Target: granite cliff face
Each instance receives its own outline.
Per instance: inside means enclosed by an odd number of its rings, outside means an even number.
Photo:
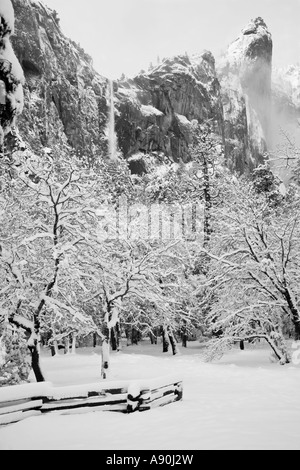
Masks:
[[[260,162],[269,142],[271,109],[271,84],[272,62],[272,41],[271,36],[264,22],[260,17],[250,22],[248,26],[242,30],[241,34],[228,48],[227,52],[218,65],[218,75],[220,80],[225,126],[225,144],[229,165],[243,172],[250,170]]]
[[[240,35],[229,47],[215,69],[215,60],[210,52],[205,52],[197,57],[181,56],[166,60],[153,70],[146,74],[142,74],[130,81],[120,83],[117,94],[118,100],[116,104],[119,114],[117,122],[117,129],[119,144],[126,157],[138,152],[162,152],[170,156],[176,161],[181,160],[188,161],[187,147],[190,141],[191,120],[195,119],[201,122],[209,122],[213,132],[219,136],[224,144],[226,161],[229,167],[240,172],[250,171],[262,160],[270,141],[272,46],[271,36],[262,18],[256,18],[242,31]]]
[[[278,69],[273,71],[272,103],[272,143],[274,148],[278,145],[284,146],[284,133],[288,133],[299,149],[300,145],[300,65],[296,66],[289,66],[283,69]]]
[[[25,77],[25,102],[24,111],[18,121],[18,126],[22,136],[34,150],[38,151],[43,147],[53,147],[59,143],[69,145],[75,150],[77,154],[89,157],[102,151],[107,119],[107,79],[97,74],[93,68],[91,58],[76,44],[64,36],[59,26],[59,21],[55,12],[46,7],[42,2],[27,0],[12,0],[15,13],[15,34],[12,38],[13,47],[23,69]]]
[[[213,132],[218,135],[224,146],[227,164],[233,171],[248,172],[261,161],[266,150],[273,147],[281,115],[296,122],[299,116],[299,82],[295,71],[280,75],[272,89],[271,79],[272,67],[272,38],[263,20],[257,17],[245,28],[216,65],[213,55],[207,51],[192,57],[185,55],[166,59],[156,67],[131,79],[118,80],[113,83],[116,131],[119,149],[125,158],[133,160],[136,154],[163,154],[175,161],[189,161],[188,146],[191,141],[191,128],[194,120],[209,124]],[[67,147],[72,149],[79,155],[94,159],[107,154],[107,130],[110,99],[108,81],[93,69],[92,60],[80,47],[63,35],[56,12],[47,7],[40,0],[11,0],[16,14],[15,33],[11,38],[20,73],[13,84],[14,92],[21,95],[23,69],[25,77],[24,87],[25,101],[23,113],[18,119],[18,128],[23,139],[37,152],[46,147],[61,149]],[[21,100],[15,98],[16,107],[11,110],[10,126],[21,105]],[[4,55],[9,41],[0,42],[0,57]],[[10,36],[12,30],[3,24],[1,34]],[[144,171],[143,161],[139,171]]]
[[[163,153],[176,161],[181,160],[186,161],[188,157],[187,148],[190,142],[192,121],[196,119],[201,122],[209,121],[212,129],[216,134],[223,135],[223,115],[221,103],[220,86],[215,73],[215,62],[211,52],[205,52],[197,57],[180,56],[168,59],[148,73],[140,74],[132,80],[119,82],[116,94],[116,107],[117,111],[116,128],[120,148],[126,157],[138,152],[150,152]]]
[[[23,106],[23,91],[24,77],[22,68],[13,50],[11,43],[11,36],[14,31],[14,12],[10,0],[2,0],[0,4],[0,151],[2,152],[5,137],[8,144],[14,141],[12,137],[15,131],[15,118],[22,112]]]

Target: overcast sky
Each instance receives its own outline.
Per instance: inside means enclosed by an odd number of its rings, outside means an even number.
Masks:
[[[95,69],[101,74],[110,78],[119,78],[122,73],[131,77],[143,69],[147,69],[150,62],[156,63],[157,55],[161,58],[186,52],[190,54],[200,52],[208,48],[216,57],[234,40],[251,19],[260,16],[264,19],[273,37],[273,62],[275,66],[283,66],[300,62],[300,0],[43,0],[45,4],[57,11],[61,20],[60,24],[64,34],[79,43],[93,59]]]

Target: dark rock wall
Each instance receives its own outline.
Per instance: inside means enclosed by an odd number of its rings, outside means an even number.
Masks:
[[[23,92],[24,76],[22,68],[13,50],[11,43],[11,36],[14,31],[14,17],[13,10],[9,1],[5,0],[0,7],[0,150],[2,154],[4,141],[6,140],[6,147],[9,147],[9,142],[13,142],[14,138],[12,137],[14,133],[16,117],[22,112],[23,106]]]
[[[174,161],[188,161],[193,120],[209,123],[212,131],[219,136],[224,146],[227,165],[238,172],[248,172],[260,162],[271,143],[274,132],[271,113],[274,108],[271,102],[272,38],[262,18],[256,18],[243,30],[238,38],[230,45],[226,54],[216,66],[214,58],[210,52],[206,51],[196,57],[180,56],[165,60],[155,68],[132,79],[114,81],[114,98],[117,141],[121,152],[127,158],[137,153],[150,153],[164,154]],[[78,45],[64,36],[60,28],[57,13],[39,3],[28,0],[12,0],[16,17],[15,34],[12,38],[13,48],[25,73],[25,108],[17,122],[22,138],[37,152],[44,147],[70,145],[78,155],[96,158],[107,154],[107,132],[109,103],[108,80],[100,75],[93,69],[92,60]],[[277,106],[287,103],[286,96],[276,92]],[[289,104],[289,113],[295,109]]]
[[[241,34],[228,48],[227,52],[218,65],[218,74],[220,81],[223,106],[224,110],[226,154],[229,166],[241,172],[250,171],[261,161],[270,141],[271,105],[272,44],[272,39],[265,23],[260,17],[250,22],[248,26],[242,30]]]
[[[90,156],[102,152],[107,119],[107,101],[106,96],[107,80],[96,73],[92,66],[92,60],[80,47],[64,36],[60,29],[57,15],[51,10],[39,3],[34,3],[29,0],[12,0],[16,16],[15,33],[12,39],[15,52],[23,68],[26,80],[25,89],[25,107],[23,113],[18,122],[21,134],[34,149],[39,151],[40,147],[54,146],[59,140],[72,146],[78,155]]]
[[[120,147],[125,156],[129,156],[137,152],[162,152],[176,160],[188,161],[188,153],[187,149],[191,139],[191,126],[194,119],[200,122],[210,122],[212,130],[222,135],[223,131],[223,116],[220,95],[220,86],[216,77],[213,57],[208,51],[196,58],[189,58],[185,56],[179,56],[167,60],[147,74],[140,75],[126,82],[119,82],[118,90],[116,94],[118,100],[116,104],[118,112],[116,128]]]

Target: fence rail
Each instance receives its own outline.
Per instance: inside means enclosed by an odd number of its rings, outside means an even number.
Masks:
[[[91,411],[113,411],[127,413],[149,410],[158,406],[163,406],[182,399],[183,393],[182,380],[175,377],[170,376],[147,380],[135,381],[116,381],[112,382],[106,381],[93,384],[86,384],[60,387],[48,382],[36,383],[8,386],[0,388],[0,425],[9,424],[22,420],[28,417],[41,415],[45,413],[54,412],[60,414],[84,413]]]

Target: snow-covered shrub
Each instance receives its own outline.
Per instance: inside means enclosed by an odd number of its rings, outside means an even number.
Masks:
[[[3,331],[0,337],[0,386],[4,386],[17,384],[27,382],[30,370],[31,369],[26,339],[22,331],[8,325]]]

